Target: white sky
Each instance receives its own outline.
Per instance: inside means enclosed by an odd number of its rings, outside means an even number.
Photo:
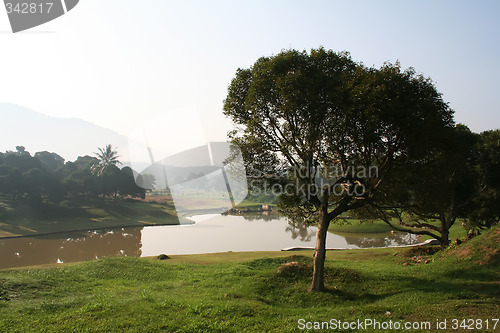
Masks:
[[[248,67],[261,56],[267,56],[288,48],[307,49],[323,46],[328,49],[350,51],[354,60],[379,67],[383,62],[400,60],[403,67],[412,66],[434,80],[445,98],[456,111],[456,120],[478,131],[500,127],[499,86],[500,68],[497,64],[500,57],[500,1],[486,1],[254,1],[80,0],[79,4],[67,14],[53,21],[23,33],[11,34],[6,12],[0,7],[0,101],[22,105],[51,116],[80,118],[127,135],[137,123],[193,104],[197,107],[207,136],[211,140],[223,140],[231,126],[222,114],[222,103],[229,83],[238,67]]]

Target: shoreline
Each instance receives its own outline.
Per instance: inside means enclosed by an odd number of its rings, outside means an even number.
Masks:
[[[171,223],[153,224],[137,225],[136,223],[112,227],[106,226],[88,229],[86,228],[71,230],[40,233],[33,235],[11,236],[0,238],[0,243],[4,238],[7,247],[9,239],[20,239],[23,243],[22,239],[28,242],[46,239],[47,236],[56,240],[59,239],[78,237],[92,237],[96,234],[97,236],[104,235],[108,232],[129,232],[136,233],[141,232],[145,226],[155,227],[158,226],[167,226],[191,227],[202,222],[204,217],[218,216],[221,214],[206,214],[189,216],[186,214],[181,214],[179,220],[185,223]],[[349,247],[329,248],[327,250],[341,251],[357,250],[366,249],[364,250],[381,249],[402,248],[425,245],[429,245],[429,242],[419,242],[415,244],[408,244],[388,246],[369,247],[364,248],[360,247],[353,248]],[[212,252],[216,249],[205,249],[209,251],[198,253],[188,252],[181,252],[174,254],[177,255],[204,255],[208,254],[232,252],[237,253],[270,251],[259,249],[259,246],[239,250],[227,249],[221,249],[217,252]],[[310,246],[300,246],[305,244],[295,244],[298,246],[290,247],[289,241],[273,247],[273,251],[280,252],[306,250],[315,250]],[[150,252],[145,255],[141,254],[132,254],[131,257],[150,257],[154,258],[161,253],[165,253],[170,256],[170,252],[164,252],[160,249],[157,253]],[[76,257],[72,259],[67,259],[67,263],[88,261],[88,259]],[[45,265],[46,261],[40,260],[40,265]],[[111,254],[103,255],[113,257],[116,255]],[[353,236],[362,235],[358,233],[353,233]],[[380,237],[388,237],[381,234]],[[124,229],[129,227],[129,231]],[[167,228],[164,232],[169,232]],[[17,267],[26,267],[22,265]],[[149,229],[151,231],[156,229]],[[200,219],[195,218],[200,217]]]
[[[120,226],[112,226],[95,228],[87,229],[81,229],[62,231],[57,231],[45,233],[37,233],[28,235],[24,235],[8,236],[0,237],[0,241],[6,239],[24,238],[33,237],[45,236],[69,233],[87,232],[99,230],[113,229],[130,228],[141,228],[145,227],[164,226],[174,226],[191,225],[195,224],[194,220],[192,223],[166,224],[145,224],[141,225],[137,224]]]
[[[132,224],[113,226],[94,227],[83,229],[73,229],[57,231],[49,232],[35,233],[24,235],[0,236],[0,241],[6,239],[34,237],[53,235],[67,233],[88,232],[96,230],[114,229],[121,228],[145,227],[162,226],[170,226],[193,225],[197,222],[189,218],[196,216],[211,215],[224,215],[224,213],[216,212],[213,210],[205,210],[201,209],[188,212],[179,212],[178,219],[179,220],[189,221],[191,223],[179,223],[175,224],[167,223],[159,223],[137,224]]]
[[[99,230],[114,229],[142,227],[169,226],[195,225],[197,222],[191,219],[191,217],[209,215],[233,215],[231,214],[223,213],[207,212],[204,210],[197,210],[197,212],[181,212],[178,216],[179,221],[184,220],[192,223],[179,223],[175,224],[165,223],[131,224],[115,226],[107,226],[85,229],[74,229],[50,232],[36,233],[25,235],[0,236],[0,241],[7,239],[23,238],[45,236],[69,233],[89,232]],[[419,245],[426,245],[434,239],[425,239],[421,236],[417,234],[417,238],[420,243],[407,245],[393,246],[391,247],[403,247]],[[371,233],[347,232],[341,232],[337,233],[329,230],[328,232],[337,235],[343,236],[343,234],[353,235],[360,234],[369,234]],[[326,250],[345,250],[350,248],[332,248]],[[295,251],[294,250],[283,249],[280,251]],[[312,247],[304,247],[304,249],[315,249]],[[246,214],[236,214],[233,216],[241,216]],[[248,214],[254,214],[259,212],[253,212],[253,211]],[[383,234],[378,232],[372,234]],[[382,248],[391,248],[389,247],[379,247]],[[296,247],[298,251],[300,247]],[[197,214],[195,213],[203,213],[204,214]]]
[[[382,247],[350,248],[326,248],[327,251],[354,250],[378,249],[404,248],[409,247],[425,246],[432,245],[438,245],[440,244],[438,240],[433,239],[429,239],[419,243],[414,244],[402,245],[398,245]],[[288,247],[290,248],[281,249],[282,252],[291,251],[289,252],[308,250],[315,250],[315,248],[313,247]]]
[[[245,251],[231,251],[213,252],[201,253],[181,254],[167,255],[170,260],[181,259],[191,261],[192,258],[195,262],[201,258],[207,257],[220,256],[246,256],[255,257],[253,256],[264,257],[269,256],[276,257],[287,256],[300,251],[311,252],[315,249],[304,247],[298,250],[288,250],[284,249],[272,251],[267,250]],[[109,258],[115,259],[132,258],[148,260],[162,260],[157,258],[163,254],[158,255],[146,256],[141,256],[137,257],[133,256],[112,256],[89,260],[39,264],[23,266],[17,266],[0,268],[0,272],[12,270],[20,270],[36,268],[49,268],[60,267],[68,265],[74,265],[88,262],[92,262]],[[425,246],[430,244],[417,243],[419,244],[384,247],[356,248],[331,248],[326,250],[330,252],[344,252],[364,250],[369,251],[375,250],[379,251],[413,247],[424,245]]]

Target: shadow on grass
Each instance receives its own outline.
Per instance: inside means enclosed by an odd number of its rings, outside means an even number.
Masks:
[[[413,294],[416,292],[423,294],[432,294],[432,298],[437,301],[449,299],[480,300],[486,303],[500,305],[499,290],[498,278],[498,274],[490,270],[478,268],[447,270],[445,265],[444,267],[438,267],[432,272],[428,266],[429,271],[425,272],[419,276],[405,276],[399,275],[393,276],[393,280],[392,284],[399,287],[401,293],[408,293]]]
[[[499,304],[498,295],[498,275],[491,267],[479,268],[475,267],[450,270],[447,262],[440,265],[429,265],[414,267],[415,273],[408,274],[407,267],[393,263],[386,263],[388,271],[384,274],[371,275],[366,269],[356,269],[339,266],[326,265],[325,270],[325,284],[328,288],[323,292],[308,292],[310,287],[312,274],[312,258],[297,255],[283,258],[264,258],[245,263],[247,269],[252,271],[250,275],[252,279],[251,288],[246,294],[267,305],[294,308],[322,306],[332,306],[349,303],[356,305],[364,305],[381,301],[396,295],[422,295],[417,302],[427,302],[430,294],[437,301],[451,299],[468,299],[485,302],[489,304]]]
[[[258,301],[267,305],[291,308],[296,308],[322,306],[334,306],[345,302],[361,303],[374,302],[393,295],[395,293],[377,294],[373,293],[366,287],[369,282],[362,272],[350,268],[325,266],[325,284],[329,287],[323,292],[309,292],[312,274],[312,258],[298,255],[282,258],[266,258],[254,260],[245,264],[246,268],[253,271],[252,278],[253,282],[247,294]]]
[[[2,207],[2,225],[0,233],[3,237],[12,236],[22,236],[73,231],[130,226],[143,226],[144,223],[162,225],[160,224],[176,225],[180,224],[179,218],[168,211],[166,206],[134,200],[84,200],[80,202],[64,201],[58,204],[44,202],[35,205],[25,200],[18,200],[14,202],[3,202],[9,209]]]

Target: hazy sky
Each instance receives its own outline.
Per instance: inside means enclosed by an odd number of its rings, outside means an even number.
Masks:
[[[456,120],[478,131],[500,127],[499,59],[500,55],[500,1],[254,1],[80,0],[79,4],[67,14],[53,21],[23,33],[11,34],[6,11],[0,8],[0,102],[15,103],[52,116],[81,118],[126,135],[139,123],[164,113],[195,106],[200,114],[201,122],[209,140],[223,140],[231,124],[222,114],[222,104],[229,83],[238,67],[248,67],[261,56],[267,56],[289,48],[307,50],[321,46],[338,51],[348,50],[354,59],[368,65],[380,66],[385,61],[400,61],[403,67],[412,66],[435,81],[438,89],[456,112]]]

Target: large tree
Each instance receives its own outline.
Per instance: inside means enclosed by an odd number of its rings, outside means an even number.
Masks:
[[[224,106],[225,115],[231,118],[237,127],[231,136],[242,151],[250,177],[264,179],[277,172],[284,178],[274,189],[281,189],[281,206],[284,214],[295,220],[317,220],[318,226],[311,290],[324,291],[324,264],[326,252],[326,236],[330,222],[344,212],[361,207],[375,201],[375,195],[392,170],[400,166],[421,159],[431,150],[445,128],[453,125],[452,112],[436,90],[432,82],[410,69],[402,71],[398,63],[384,65],[381,69],[368,68],[352,60],[349,54],[317,49],[310,52],[284,51],[275,56],[259,58],[249,69],[238,69],[229,87]]]

